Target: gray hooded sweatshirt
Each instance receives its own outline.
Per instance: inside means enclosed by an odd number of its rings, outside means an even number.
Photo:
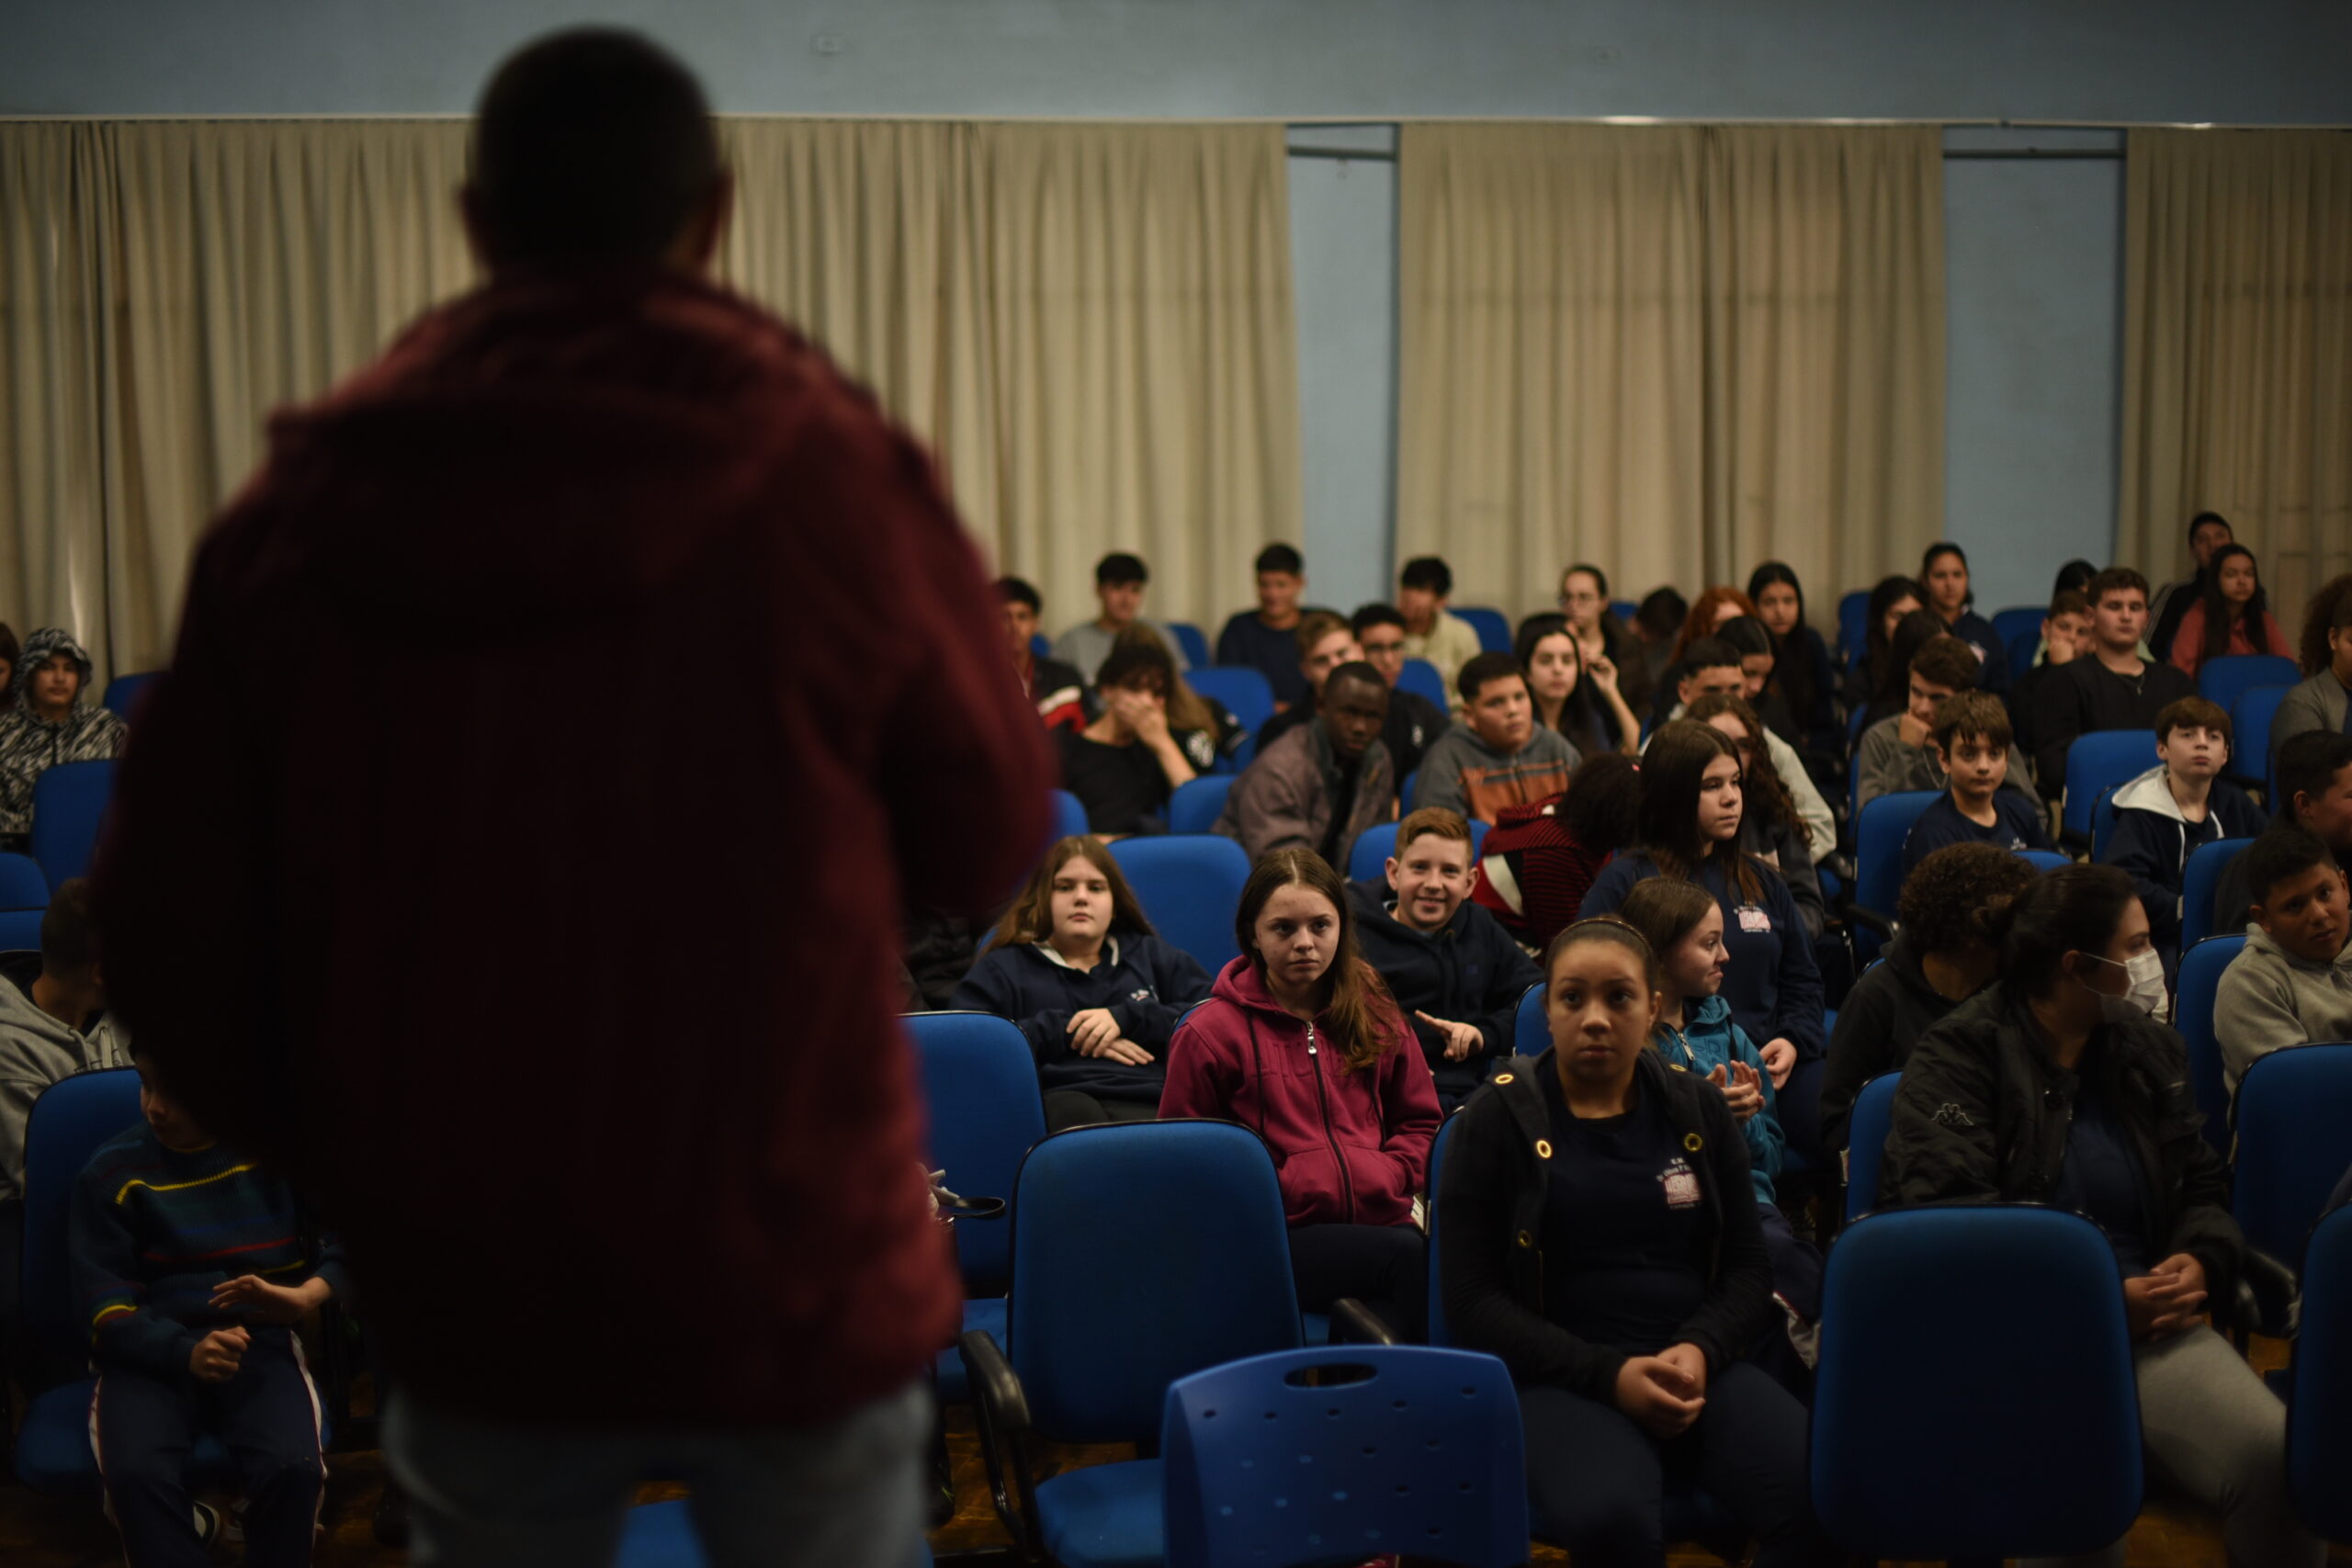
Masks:
[[[119,751],[127,730],[119,716],[99,706],[90,690],[92,665],[88,654],[69,634],[56,627],[33,630],[23,644],[14,675],[15,705],[0,716],[0,836],[20,836],[29,832],[34,786],[42,772],[65,762],[113,759]],[[53,655],[64,652],[75,660],[82,681],[75,705],[61,722],[46,722],[31,712],[30,676]]]
[[[2278,1049],[2312,1043],[2352,1040],[2352,942],[2329,964],[2315,964],[2286,953],[2258,925],[2248,924],[2244,949],[2223,973],[2216,996],[2213,1028],[2223,1055],[2225,1081],[2233,1099],[2240,1079],[2256,1060]]]
[[[42,1091],[62,1078],[85,1071],[130,1066],[127,1036],[110,1019],[102,1017],[87,1036],[42,1010],[32,1001],[28,988],[39,971],[38,958],[28,955],[0,966],[0,1201],[23,1198],[26,1130],[32,1106]]]

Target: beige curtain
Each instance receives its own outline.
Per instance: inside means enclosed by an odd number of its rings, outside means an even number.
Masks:
[[[936,450],[969,523],[1003,568],[1037,578],[1057,626],[1091,613],[1091,562],[1111,548],[1138,549],[1155,567],[1154,613],[1200,620],[1248,595],[1250,558],[1267,539],[1295,536],[1299,512],[1297,401],[1283,133],[1278,126],[963,125],[734,119],[721,123],[740,196],[720,269],[729,282],[802,324]],[[316,395],[376,354],[402,323],[474,277],[452,200],[464,176],[466,128],[460,121],[0,121],[0,618],[73,626],[108,671],[153,668],[166,657],[187,558],[197,535],[257,461],[270,409]]]
[[[2201,509],[2222,512],[2257,557],[2271,605],[2292,639],[2311,591],[2352,565],[2352,134],[2319,131],[2133,130],[2128,147],[2124,435],[2117,553],[2160,579],[2187,572],[2186,520]]]
[[[1446,555],[1460,599],[1524,612],[1550,606],[1562,566],[1584,558],[1604,566],[1623,596],[1662,583],[1736,582],[1773,556],[1796,568],[1825,622],[1838,590],[1909,565],[1941,528],[1943,482],[1944,295],[1939,140],[1935,128],[1659,127],[1437,124],[1405,128],[1400,147],[1400,371],[1397,553]]]

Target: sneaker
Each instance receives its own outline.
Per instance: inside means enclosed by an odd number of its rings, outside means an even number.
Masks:
[[[209,1505],[200,1502],[192,1503],[194,1526],[199,1543],[209,1547],[220,1535],[221,1525],[220,1512]]]

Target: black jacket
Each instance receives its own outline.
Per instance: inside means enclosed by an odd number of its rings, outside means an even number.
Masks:
[[[1540,1085],[1556,1067],[1555,1050],[1535,1058],[1512,1057],[1459,1112],[1441,1175],[1436,1219],[1444,1306],[1456,1344],[1498,1356],[1520,1386],[1558,1386],[1603,1404],[1613,1404],[1614,1382],[1626,1356],[1579,1338],[1544,1315],[1542,1234],[1548,1185],[1549,1114]],[[1771,1270],[1763,1243],[1746,1139],[1722,1094],[1703,1079],[1670,1069],[1656,1051],[1644,1051],[1636,1062],[1637,1093],[1663,1096],[1668,1122],[1690,1153],[1702,1192],[1704,1217],[1697,1262],[1711,1282],[1704,1301],[1675,1336],[1702,1348],[1712,1374],[1740,1356],[1774,1321]]]
[[[952,1008],[994,1013],[1014,1021],[1032,1046],[1044,1089],[1072,1089],[1104,1099],[1158,1102],[1164,1083],[1166,1049],[1182,1013],[1209,996],[1212,979],[1193,957],[1154,936],[1122,930],[1115,934],[1117,960],[1103,957],[1091,971],[1080,972],[1048,958],[1033,945],[992,948],[980,955],[952,997]],[[1154,1052],[1155,1061],[1137,1066],[1079,1054],[1070,1046],[1067,1027],[1076,1011],[1106,1007],[1119,1025],[1122,1036]]]
[[[1949,1201],[2048,1201],[2064,1163],[2078,1077],[2053,1061],[2026,1012],[2024,999],[1997,982],[1958,1008],[1919,1042],[1896,1094],[1882,1186],[1899,1205]],[[2245,1240],[2228,1209],[2227,1172],[2207,1138],[2188,1084],[2185,1045],[2171,1029],[2147,1019],[2105,1024],[2092,1046],[2101,1093],[2132,1134],[2142,1170],[2150,1176],[2148,1249],[2153,1259],[2185,1251],[2198,1258],[2206,1274],[2211,1303],[2232,1303],[2245,1256]]]
[[[1538,967],[1487,909],[1466,897],[1444,929],[1426,935],[1397,921],[1386,906],[1391,893],[1385,883],[1367,880],[1349,884],[1363,957],[1382,976],[1417,1036],[1442,1101],[1458,1102],[1485,1080],[1493,1063],[1512,1055],[1517,1009],[1524,993],[1542,980]],[[1483,1052],[1459,1063],[1446,1060],[1444,1033],[1415,1016],[1417,1011],[1477,1026],[1485,1042]]]
[[[2039,750],[2033,759],[2040,790],[2047,798],[2060,798],[2064,789],[2067,753],[2077,735],[2103,729],[2153,729],[2157,715],[2171,702],[2197,694],[2194,681],[2162,660],[2147,665],[2136,682],[2108,671],[2094,654],[2086,654],[2061,667],[2042,681],[2035,696],[2033,728]]]
[[[1925,976],[1915,943],[1907,934],[1899,932],[1876,964],[1854,984],[1838,1011],[1828,1047],[1819,1101],[1823,1148],[1840,1151],[1848,1146],[1852,1106],[1861,1089],[1871,1078],[1904,1067],[1921,1037],[1959,1006],[1936,990]]]

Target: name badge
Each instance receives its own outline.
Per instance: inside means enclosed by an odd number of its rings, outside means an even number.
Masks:
[[[1769,934],[1773,929],[1770,913],[1757,905],[1742,905],[1735,911],[1741,932],[1754,934]]]

